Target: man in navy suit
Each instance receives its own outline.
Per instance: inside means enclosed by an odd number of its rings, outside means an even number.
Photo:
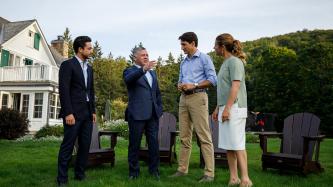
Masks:
[[[162,108],[161,95],[157,80],[156,72],[150,70],[156,65],[156,61],[149,61],[148,54],[145,48],[139,47],[134,49],[134,58],[135,64],[132,66],[124,70],[123,77],[127,87],[128,93],[128,106],[126,110],[125,117],[127,119],[129,126],[129,143],[128,152],[129,174],[129,180],[136,179],[139,175],[140,171],[138,159],[139,150],[143,131],[144,130],[148,142],[149,162],[149,173],[158,180],[160,179],[159,172],[159,146],[158,139],[159,119],[162,114]]]
[[[88,154],[91,140],[92,126],[96,121],[95,100],[93,77],[93,71],[91,66],[87,62],[92,53],[92,48],[91,39],[87,36],[79,36],[74,40],[73,47],[76,54],[73,58],[67,60],[62,63],[59,72],[59,90],[61,106],[60,114],[63,119],[64,129],[64,137],[59,151],[58,162],[58,171],[57,182],[59,186],[67,184],[68,178],[67,172],[68,168],[68,163],[70,160],[76,139],[78,139],[78,143],[79,147],[75,165],[75,180],[83,180],[85,177],[85,168],[88,157]]]

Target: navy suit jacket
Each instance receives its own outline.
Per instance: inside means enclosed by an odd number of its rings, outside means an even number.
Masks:
[[[147,120],[153,117],[153,115],[156,115],[157,119],[161,116],[163,111],[162,104],[161,95],[158,83],[156,74],[154,71],[150,71],[152,78],[152,88],[149,84],[144,72],[142,68],[139,68],[135,66],[132,66],[124,70],[123,75],[124,80],[126,84],[128,92],[128,106],[125,113],[125,117],[126,121],[129,118],[136,120]]]
[[[93,78],[93,69],[89,64],[87,67],[88,76],[87,83],[87,88],[85,84],[83,72],[80,64],[76,57],[67,60],[62,63],[60,67],[59,74],[59,90],[61,106],[60,116],[63,118],[70,114],[73,114],[75,118],[83,119],[85,114],[87,114],[87,93],[89,98],[89,113],[92,117],[92,113],[96,113],[95,108],[95,98]]]

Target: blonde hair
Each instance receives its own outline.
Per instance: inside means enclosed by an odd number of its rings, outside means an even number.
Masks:
[[[233,55],[239,58],[245,63],[246,56],[242,49],[242,46],[240,41],[239,40],[235,40],[232,35],[227,33],[225,33],[218,35],[216,38],[216,43],[220,46],[225,46],[226,50],[232,54]]]

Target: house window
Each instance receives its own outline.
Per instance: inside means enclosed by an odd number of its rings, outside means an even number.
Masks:
[[[22,112],[21,112],[24,117],[28,117],[29,103],[29,95],[23,95],[22,108]]]
[[[2,109],[7,108],[8,108],[8,99],[9,95],[7,94],[3,94],[2,97],[2,104],[1,102],[2,106],[1,104],[2,108]]]
[[[20,56],[16,56],[15,59],[15,64],[13,65],[17,66],[20,66],[21,57]]]
[[[51,94],[50,101],[49,116],[49,118],[53,119],[55,118],[56,106],[56,96],[55,94]]]
[[[34,111],[34,118],[42,118],[42,114],[43,102],[43,93],[35,93]]]
[[[41,35],[39,33],[35,33],[34,36],[34,48],[38,50],[39,50]]]
[[[61,104],[60,103],[60,98],[58,94],[57,101],[57,105],[56,118],[60,119],[61,118],[60,115]]]
[[[33,64],[33,60],[26,58],[24,60],[24,64],[27,65],[32,65]]]
[[[14,64],[14,54],[10,53],[9,58],[9,66],[13,66]]]

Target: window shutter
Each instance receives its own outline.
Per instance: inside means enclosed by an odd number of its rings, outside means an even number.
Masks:
[[[9,51],[2,49],[1,58],[0,67],[8,66],[9,58]]]
[[[41,37],[39,33],[35,33],[34,38],[34,48],[38,50],[39,50],[40,40]]]

